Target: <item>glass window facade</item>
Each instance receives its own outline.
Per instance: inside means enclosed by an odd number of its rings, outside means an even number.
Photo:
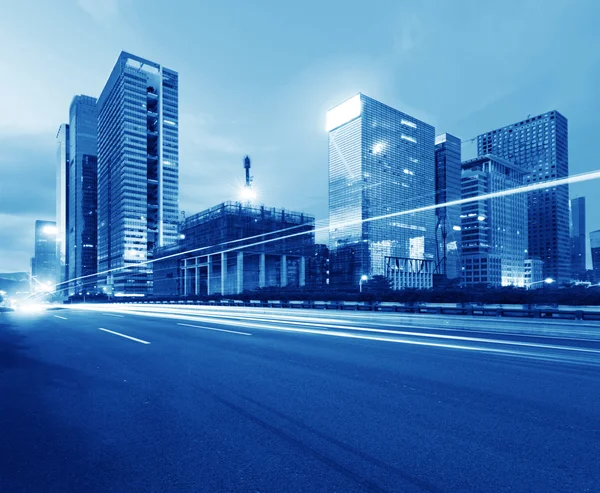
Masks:
[[[85,291],[94,291],[97,282],[94,277],[79,278],[96,274],[97,265],[97,99],[89,96],[75,96],[70,106],[69,117],[69,150],[67,202],[68,206],[67,217],[67,280],[78,279],[67,286],[69,295]]]
[[[436,256],[435,260],[436,266],[435,273],[443,275],[450,279],[456,279],[461,277],[461,244],[460,223],[461,205],[440,208],[436,210]],[[436,192],[436,204],[440,204],[461,199],[461,139],[446,133],[435,137]]]
[[[586,236],[585,213],[585,197],[579,197],[571,200],[571,261],[572,279],[577,280],[586,280]]]
[[[600,283],[600,230],[590,232],[590,239],[591,253],[593,269],[594,280],[596,283]]]
[[[34,278],[34,290],[38,286],[42,286],[46,289],[50,289],[56,284],[57,280],[56,254],[57,248],[56,237],[57,239],[57,231],[56,222],[37,220],[35,223],[35,249],[31,267],[32,275]]]
[[[525,287],[525,260],[527,256],[528,233],[527,194],[514,194],[505,197],[476,201],[463,204],[461,215],[462,251],[464,271],[463,281],[465,285],[485,284],[493,287],[506,286]],[[517,187],[522,185],[526,172],[507,160],[490,155],[486,155],[462,163],[462,198],[469,198]]]
[[[526,171],[525,183],[535,183],[568,177],[568,120],[556,110],[543,114],[528,118],[520,122],[482,134],[477,137],[478,155],[491,154],[507,159]],[[529,211],[528,222],[529,229],[528,248],[530,256],[544,261],[544,277],[549,277],[559,282],[569,282],[571,275],[570,236],[569,227],[569,194],[568,185],[533,191],[528,194]]]
[[[69,124],[61,124],[57,133],[56,139],[57,155],[56,178],[56,218],[57,234],[56,241],[57,279],[59,283],[63,283],[67,278],[68,249],[67,240],[68,195],[69,193],[69,174],[68,170],[69,162]]]
[[[114,291],[129,294],[147,294],[152,292],[151,264],[139,266],[139,262],[151,259],[155,248],[172,244],[177,241],[178,215],[178,128],[179,124],[178,101],[178,74],[154,62],[123,52],[120,56],[98,101],[98,270],[120,269],[106,277],[107,283]]]
[[[358,287],[362,276],[387,275],[396,289],[410,287],[427,288],[432,286],[433,261],[435,250],[435,210],[377,219],[382,216],[435,204],[434,127],[364,95],[359,94],[330,111],[327,118],[329,134],[329,202],[331,283],[339,286]]]

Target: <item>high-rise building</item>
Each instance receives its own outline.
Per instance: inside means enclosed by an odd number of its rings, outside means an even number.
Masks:
[[[543,261],[535,259],[526,259],[524,263],[525,267],[524,273],[525,283],[525,287],[528,289],[538,289],[544,287],[543,266]]]
[[[462,252],[464,271],[463,281],[467,285],[487,284],[494,287],[507,286],[525,287],[525,266],[524,262],[527,257],[527,231],[528,227],[527,214],[527,194],[515,194],[507,196],[470,202],[463,204],[461,216]],[[521,186],[526,172],[507,160],[491,155],[484,155],[462,163],[462,198],[465,199]]]
[[[35,220],[35,238],[34,255],[31,266],[32,272],[32,288],[37,291],[44,290],[53,291],[57,280],[56,254],[57,252],[57,231],[56,222],[52,221]]]
[[[571,265],[572,279],[577,280],[584,280],[586,277],[586,246],[585,203],[585,197],[578,197],[570,201],[571,209]]]
[[[57,154],[56,179],[56,225],[57,229],[56,244],[57,249],[56,254],[57,276],[57,282],[60,283],[59,289],[67,287],[63,283],[67,280],[68,264],[67,226],[68,208],[69,180],[69,152],[70,148],[69,141],[69,125],[64,123],[60,125],[56,138]]]
[[[557,111],[551,111],[477,136],[478,155],[491,154],[507,159],[526,172],[525,184],[536,183],[568,177],[568,120]],[[571,276],[570,259],[569,208],[569,197],[568,184],[534,191],[528,193],[529,212],[528,225],[529,229],[528,248],[530,257],[544,261],[544,277],[560,282],[568,282]]]
[[[596,283],[600,283],[600,230],[590,232],[590,237],[591,253],[593,269],[594,280]]]
[[[435,260],[436,266],[435,273],[443,275],[451,280],[461,277],[461,244],[460,223],[461,205],[455,205],[447,207],[436,209],[436,255]],[[436,192],[436,204],[441,204],[461,199],[461,140],[451,134],[445,133],[435,137]]]
[[[156,63],[122,51],[98,100],[98,271],[117,270],[104,277],[110,289],[126,294],[150,294],[152,287],[151,264],[138,265],[152,258],[154,248],[176,243],[178,235],[178,73]]]
[[[93,276],[97,269],[97,108],[97,99],[89,96],[81,95],[74,97],[70,106],[69,117],[69,153],[67,205],[67,250],[68,254],[67,271],[67,280],[75,280],[69,284],[69,294],[80,293],[82,289],[89,290],[94,288],[96,281]]]
[[[435,204],[435,182],[434,127],[362,94],[357,95],[330,110],[327,115],[327,130],[329,134],[329,203],[331,284],[358,289],[361,279],[379,275],[387,276],[395,289],[409,288],[430,288],[432,284],[435,250],[435,210],[413,213],[409,210]],[[400,212],[407,212],[402,215],[388,216]]]

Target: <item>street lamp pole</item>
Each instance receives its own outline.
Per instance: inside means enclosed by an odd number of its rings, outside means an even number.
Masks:
[[[530,289],[532,285],[538,284],[542,283],[551,284],[556,281],[553,280],[555,279],[550,278],[546,278],[546,279],[539,281],[537,281],[527,284],[527,289]]]
[[[362,293],[362,286],[364,282],[368,280],[368,276],[366,275],[362,275],[359,282],[359,292]]]

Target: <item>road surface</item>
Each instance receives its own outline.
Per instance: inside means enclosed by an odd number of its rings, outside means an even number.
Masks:
[[[354,492],[365,491],[410,492],[600,492],[600,344],[594,323],[490,320],[463,317],[272,309],[91,305],[32,313],[0,313],[0,492]]]

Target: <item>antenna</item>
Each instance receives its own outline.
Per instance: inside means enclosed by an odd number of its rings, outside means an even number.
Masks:
[[[251,162],[250,158],[247,154],[243,160],[245,172],[245,185],[247,188],[251,187],[252,179],[250,175]]]

